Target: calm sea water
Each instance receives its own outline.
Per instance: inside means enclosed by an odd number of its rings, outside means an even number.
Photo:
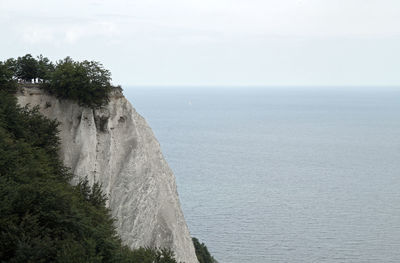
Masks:
[[[205,242],[211,252],[221,263],[312,262],[400,262],[400,91],[385,89],[265,89],[179,89],[129,88],[124,92],[136,108],[148,121],[160,143],[164,154],[176,176],[182,207],[192,235]]]

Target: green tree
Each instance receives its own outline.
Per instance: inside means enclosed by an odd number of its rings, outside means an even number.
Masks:
[[[51,74],[54,70],[55,66],[54,65],[48,58],[43,56],[44,55],[39,55],[37,58],[37,77],[43,81],[45,82],[49,80]]]
[[[49,82],[44,85],[45,89],[62,99],[69,99],[78,102],[80,105],[90,107],[99,107],[108,103],[109,99],[109,94],[112,89],[110,72],[103,67],[100,63],[91,61],[77,62],[73,61],[70,57],[68,57],[58,62],[49,78]]]
[[[17,75],[17,60],[14,59],[14,58],[11,58],[7,59],[4,63],[4,64],[11,73],[12,71],[13,77],[13,78],[17,79],[16,73]]]
[[[195,251],[197,258],[199,261],[199,263],[217,263],[217,262],[214,258],[209,252],[208,249],[204,243],[200,243],[198,239],[196,238],[192,238],[193,243],[194,245]]]
[[[26,55],[22,57],[18,57],[17,61],[16,62],[16,76],[21,79],[26,81],[30,81],[38,77],[38,61],[30,54],[26,54]]]
[[[16,90],[17,85],[15,80],[13,79],[14,73],[12,65],[10,63],[4,62],[4,63],[0,61],[0,90],[6,91],[9,92],[15,92]]]

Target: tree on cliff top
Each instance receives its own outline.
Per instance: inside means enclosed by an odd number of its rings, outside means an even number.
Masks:
[[[42,56],[44,55],[39,55],[37,58],[37,77],[43,81],[43,82],[47,82],[48,81],[51,74],[54,71],[55,67],[53,63],[46,57]]]
[[[13,72],[12,64],[5,62],[4,63],[0,61],[0,90],[6,91],[9,92],[15,92],[17,86],[16,82],[13,78],[14,70]]]
[[[38,61],[30,54],[26,54],[26,55],[22,57],[18,57],[16,61],[16,76],[20,79],[27,81],[30,81],[38,77]]]
[[[102,63],[91,61],[87,61],[79,62],[73,61],[69,56],[63,60],[60,60],[56,65],[54,71],[50,74],[48,83],[44,83],[44,88],[49,92],[61,99],[70,99],[79,103],[80,105],[90,107],[99,107],[108,103],[109,99],[109,95],[112,89],[111,80],[111,73],[103,67]]]
[[[16,82],[17,79],[26,81],[30,82],[33,79],[37,78],[43,81],[47,81],[50,74],[54,69],[54,65],[48,58],[41,55],[35,59],[31,54],[27,54],[24,56],[16,58],[18,59],[11,58],[2,63],[6,68],[11,75],[11,79],[12,79]]]
[[[43,88],[61,99],[69,99],[78,103],[79,105],[93,108],[102,106],[108,103],[110,93],[113,87],[111,83],[111,74],[109,70],[105,69],[101,63],[93,61],[88,61],[78,62],[68,57],[53,64],[48,58],[41,55],[35,58],[30,54],[15,59],[11,58],[4,62],[0,62],[0,87],[3,89],[15,89],[17,86],[17,80],[22,80],[30,82],[33,79],[37,79],[41,82],[39,87]],[[26,85],[22,82],[21,86]]]

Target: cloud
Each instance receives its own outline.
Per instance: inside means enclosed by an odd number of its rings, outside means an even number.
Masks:
[[[20,37],[22,38],[24,42],[31,44],[37,44],[54,42],[56,41],[56,37],[55,32],[52,27],[42,26],[27,26],[20,30],[21,33]]]
[[[67,42],[73,44],[84,38],[94,38],[99,37],[108,39],[112,39],[117,37],[120,33],[115,24],[111,22],[96,22],[83,25],[76,25],[67,27],[64,31],[65,39]]]
[[[69,55],[79,58],[100,60],[116,69],[114,74],[124,83],[192,83],[288,83],[331,83],[400,83],[398,71],[400,58],[400,1],[396,0],[167,0],[37,0],[0,0],[0,35],[5,36],[0,43],[0,55],[4,58],[25,53],[43,53],[58,59]]]
[[[32,21],[41,22],[43,29],[39,29],[33,32],[49,31],[45,26],[54,26],[59,30],[65,32],[65,40],[71,43],[75,43],[84,37],[106,37],[115,36],[118,28],[122,28],[124,34],[130,35],[134,34],[145,35],[151,32],[155,37],[164,36],[170,33],[172,38],[176,36],[176,32],[202,32],[200,36],[192,36],[207,40],[225,35],[241,37],[246,36],[272,35],[310,37],[338,37],[365,36],[370,37],[393,36],[400,34],[400,3],[396,0],[239,0],[151,0],[145,1],[131,0],[97,1],[89,0],[52,1],[48,0],[37,1],[21,0],[7,1],[2,0],[0,16],[3,23],[12,24],[17,16],[19,23],[31,26]],[[40,39],[36,34],[33,41]],[[51,39],[43,36],[43,41]],[[203,36],[205,32],[209,33],[208,37]]]
[[[78,24],[76,23],[38,23],[27,25],[22,23],[15,25],[13,29],[17,31],[19,34],[20,39],[29,44],[53,44],[57,45],[64,44],[75,44],[82,40],[96,38],[108,39],[111,40],[117,38],[120,32],[115,23],[104,21],[95,21],[93,22],[87,22]]]

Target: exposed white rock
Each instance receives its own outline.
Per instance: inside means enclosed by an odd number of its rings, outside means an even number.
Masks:
[[[174,175],[162,155],[159,144],[145,120],[136,111],[119,90],[113,91],[109,104],[103,108],[94,110],[79,106],[71,101],[59,100],[36,88],[24,88],[16,95],[20,105],[39,106],[42,113],[51,119],[57,119],[60,123],[61,155],[66,166],[70,167],[73,173],[81,177],[88,176],[90,183],[97,181],[102,183],[104,192],[108,195],[108,203],[113,215],[117,220],[116,225],[123,242],[133,248],[144,246],[171,248],[175,252],[177,260],[189,263],[197,263],[193,245],[179,202]]]

